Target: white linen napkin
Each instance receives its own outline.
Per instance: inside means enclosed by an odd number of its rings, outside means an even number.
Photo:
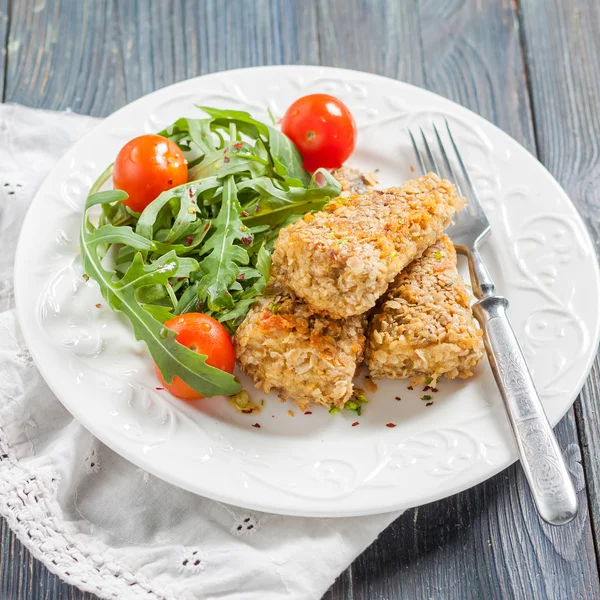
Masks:
[[[64,580],[103,598],[126,600],[183,599],[318,600],[337,577],[399,513],[360,518],[322,519],[286,517],[250,511],[205,499],[172,486],[135,467],[95,439],[61,405],[40,376],[23,341],[13,306],[13,259],[20,227],[25,213],[42,180],[65,151],[98,121],[89,117],[31,109],[15,105],[0,105],[0,513],[33,555]]]

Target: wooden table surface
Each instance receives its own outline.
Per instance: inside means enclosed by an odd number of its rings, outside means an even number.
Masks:
[[[566,189],[583,216],[596,244],[600,245],[600,191],[595,179],[600,173],[600,2],[596,0],[97,0],[0,0],[0,83],[4,102],[104,116],[147,92],[193,76],[231,68],[275,64],[321,64],[367,71],[417,84],[463,104],[498,125],[538,157]],[[600,374],[598,361],[574,406],[556,429],[579,491],[580,513],[574,522],[559,529],[542,524],[535,513],[520,465],[515,465],[481,485],[443,501],[411,510],[398,519],[338,580],[325,597],[329,600],[552,598],[563,599],[600,598],[598,562],[600,515],[600,420],[597,416]],[[1,526],[0,599],[93,599],[60,581],[29,555],[2,521]]]

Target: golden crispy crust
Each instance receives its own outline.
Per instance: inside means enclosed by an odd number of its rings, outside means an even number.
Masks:
[[[253,381],[256,386],[266,392],[275,391],[283,398],[294,400],[303,411],[310,402],[329,406],[342,407],[351,396],[353,389],[353,378],[364,351],[366,319],[362,317],[353,317],[347,320],[334,320],[311,312],[305,304],[290,293],[280,288],[272,291],[252,308],[236,332],[234,342],[237,360],[240,367]]]
[[[449,225],[456,211],[462,208],[464,200],[458,196],[453,185],[431,173],[424,177],[409,181],[398,188],[391,188],[385,191],[373,190],[361,195],[352,193],[346,198],[341,197],[328,204],[322,212],[308,215],[280,232],[273,256],[273,271],[281,282],[292,290],[315,311],[336,318],[343,318],[364,313],[372,308],[399,272],[437,239],[445,227]]]
[[[475,323],[470,308],[469,297],[463,281],[456,268],[456,252],[448,236],[443,235],[439,241],[426,250],[422,257],[411,263],[395,280],[382,300],[369,326],[366,356],[366,362],[372,377],[398,379],[411,378],[411,384],[419,384],[430,378],[435,379],[443,375],[447,378],[465,378],[471,376],[475,367],[483,355],[482,333]]]
[[[345,166],[343,166],[336,169],[331,172],[332,176],[339,182],[342,188],[342,196],[347,196],[351,193],[360,194],[366,194],[376,183],[370,176],[363,174],[360,170]]]

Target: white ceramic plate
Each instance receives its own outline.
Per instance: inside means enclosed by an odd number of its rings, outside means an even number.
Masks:
[[[478,187],[493,228],[493,235],[483,252],[499,290],[511,300],[510,315],[552,424],[556,424],[574,401],[591,367],[599,336],[599,276],[594,249],[580,218],[563,190],[539,162],[509,136],[471,112],[443,98],[404,83],[364,73],[319,67],[266,67],[213,74],[173,85],[131,103],[102,122],[62,159],[40,189],[25,220],[16,258],[16,295],[19,315],[26,341],[44,378],[69,411],[103,442],[134,463],[169,482],[205,496],[252,509],[307,516],[353,516],[401,509],[440,499],[474,485],[499,472],[517,458],[500,397],[486,360],[478,367],[476,376],[466,381],[442,382],[431,406],[420,400],[423,391],[408,392],[406,382],[381,381],[361,417],[347,411],[330,416],[325,408],[313,407],[310,416],[254,389],[248,379],[242,381],[255,400],[266,399],[260,415],[240,415],[221,397],[186,405],[158,389],[147,349],[135,340],[127,321],[107,308],[94,281],[85,282],[77,249],[82,206],[89,187],[126,141],[139,134],[157,131],[180,116],[197,116],[194,103],[247,110],[264,121],[269,107],[278,117],[295,98],[311,92],[326,92],[338,96],[351,108],[359,127],[358,148],[348,163],[367,171],[379,168],[381,184],[392,185],[411,177],[414,159],[405,128],[447,116]]]

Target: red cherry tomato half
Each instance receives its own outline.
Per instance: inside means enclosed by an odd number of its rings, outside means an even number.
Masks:
[[[155,135],[143,135],[128,142],[120,151],[115,162],[113,170],[113,180],[115,188],[126,192],[129,196],[123,203],[136,212],[140,212],[162,192],[171,188],[187,182],[188,173],[187,162],[181,149],[173,142],[161,136]]]
[[[348,108],[339,100],[332,96],[324,94],[311,94],[297,100],[288,108],[281,122],[282,132],[294,142],[303,158],[305,168],[312,172],[321,167],[331,169],[339,167],[344,163],[354,150],[356,142],[356,125],[353,117]]]
[[[233,374],[235,362],[235,355],[232,341],[227,331],[222,324],[210,316],[200,313],[187,313],[176,317],[164,323],[165,327],[177,332],[176,341],[198,353],[207,356],[206,364]],[[167,384],[155,363],[155,371],[163,386],[176,397],[187,400],[193,400],[204,397],[175,375],[171,384]]]

